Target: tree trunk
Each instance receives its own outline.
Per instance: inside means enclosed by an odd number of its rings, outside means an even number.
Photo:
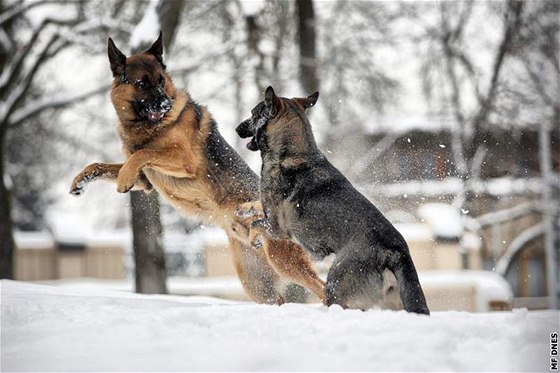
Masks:
[[[163,234],[160,216],[159,201],[157,192],[153,192],[149,194],[142,192],[136,191],[131,193],[132,222],[134,255],[135,267],[135,288],[137,293],[167,293],[166,278],[165,254],[162,242]]]
[[[558,203],[552,199],[552,190],[551,186],[555,179],[552,177],[551,140],[550,132],[545,124],[541,124],[539,132],[539,153],[543,193],[542,199],[545,210],[543,214],[545,252],[546,260],[546,280],[549,297],[549,309],[558,309],[559,305],[558,300],[559,294],[558,263],[557,259],[558,251],[554,246],[555,237],[554,218],[558,207]]]
[[[13,237],[13,222],[12,222],[10,193],[5,183],[5,147],[7,123],[0,123],[0,278],[13,279],[14,274],[13,267],[13,257],[15,249],[15,245]],[[8,59],[9,50],[6,50],[3,45],[0,45],[0,73],[3,72]],[[12,31],[12,21],[4,25],[0,31],[7,34]],[[0,14],[4,9],[4,2],[0,0]]]
[[[160,205],[158,193],[154,192],[147,194],[135,190],[130,196],[131,206],[133,242],[135,261],[135,290],[139,293],[167,293],[166,279],[167,275],[165,260],[165,252],[163,244],[163,231],[160,216]],[[162,1],[157,5],[157,10],[164,37],[164,51],[169,51],[177,28],[179,24],[179,17],[184,7],[184,1]],[[136,53],[141,51],[137,50],[131,52]]]
[[[180,16],[185,6],[185,0],[168,0],[166,1],[161,1],[157,11],[162,28],[163,34],[163,42],[166,53],[170,52],[176,33],[180,23]]]
[[[4,151],[5,131],[0,129],[0,278],[5,279],[13,279],[14,275],[13,266],[13,257],[15,249],[15,243],[13,237],[13,225],[11,213],[10,193],[5,183],[4,156]]]
[[[316,46],[315,21],[314,9],[312,0],[297,0],[296,4],[298,24],[299,54],[299,80],[306,94],[310,94],[319,89],[319,81],[317,69]]]

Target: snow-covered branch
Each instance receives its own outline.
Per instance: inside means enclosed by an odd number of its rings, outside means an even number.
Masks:
[[[19,49],[9,64],[2,72],[0,76],[0,92],[8,86],[9,86],[15,82],[24,66],[24,62],[33,50],[37,42],[43,37],[43,33],[49,25],[64,26],[75,26],[78,22],[75,20],[62,20],[51,18],[45,18],[33,32],[24,48]]]
[[[8,124],[9,125],[13,125],[20,123],[41,112],[47,109],[54,109],[63,107],[80,101],[101,93],[107,92],[111,86],[108,85],[104,85],[72,96],[53,98],[47,98],[24,107],[14,112]]]
[[[435,197],[445,195],[455,195],[461,191],[464,186],[463,181],[459,178],[447,178],[443,180],[419,181],[413,181],[391,184],[357,184],[358,189],[368,193],[390,197],[397,197],[407,195],[420,195],[428,197],[431,196]],[[468,191],[477,194],[485,194],[497,196],[532,193],[537,194],[542,193],[543,185],[541,178],[519,178],[504,177],[485,180],[479,180],[469,183],[469,187]]]
[[[31,1],[25,1],[16,4],[9,8],[4,12],[0,16],[0,26],[9,21],[17,17],[33,8],[44,5],[56,3],[73,2],[73,0],[35,0]]]
[[[499,224],[508,221],[514,220],[525,215],[530,212],[535,210],[538,206],[538,202],[534,201],[520,204],[511,208],[509,208],[484,214],[476,218],[476,222],[477,221],[481,228],[495,224]]]
[[[511,244],[505,252],[500,258],[496,264],[496,272],[501,275],[505,276],[509,267],[509,265],[515,256],[525,245],[543,234],[545,230],[544,223],[539,223],[525,230],[518,235]]]
[[[22,104],[24,98],[28,93],[36,75],[44,63],[55,56],[62,50],[76,43],[78,37],[103,28],[123,27],[122,23],[112,20],[102,20],[98,19],[87,21],[80,18],[70,19],[49,18],[44,19],[34,30],[25,47],[18,52],[3,70],[0,76],[0,95],[3,99],[0,105],[0,124],[5,125],[14,125],[49,107],[58,108],[73,102],[78,98],[83,97],[100,92],[105,86],[80,94],[74,97],[45,100],[35,104],[31,107],[24,107],[18,110],[18,106]],[[54,31],[46,30],[51,25],[58,27]],[[41,46],[39,51],[34,51],[40,46]]]
[[[0,104],[0,123],[5,125],[10,119],[10,117],[16,107],[23,99],[27,93],[39,68],[43,62],[47,60],[51,48],[58,40],[58,35],[52,35],[46,44],[30,64],[30,68],[21,82],[15,89],[11,90],[5,102]]]

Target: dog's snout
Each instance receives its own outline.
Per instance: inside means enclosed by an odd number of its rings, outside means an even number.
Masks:
[[[247,119],[237,126],[236,131],[238,135],[242,138],[247,138],[253,136],[253,134],[250,128],[251,126],[251,119]]]

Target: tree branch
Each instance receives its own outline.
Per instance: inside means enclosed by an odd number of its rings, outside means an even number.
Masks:
[[[516,35],[520,29],[522,20],[521,16],[524,3],[521,1],[509,0],[507,4],[507,9],[505,13],[506,28],[503,39],[500,45],[494,61],[491,80],[486,96],[480,103],[480,109],[473,122],[475,131],[480,130],[480,126],[486,121],[496,97],[498,85],[498,81],[503,63],[507,55],[510,51]]]
[[[8,68],[5,69],[0,76],[0,93],[4,93],[6,87],[10,87],[15,80],[16,80],[24,65],[23,63],[36,44],[44,30],[47,26],[51,25],[64,26],[62,25],[70,26],[74,26],[77,21],[69,21],[59,20],[48,18],[43,20],[39,26],[34,30],[32,35],[24,47],[15,55]]]
[[[54,109],[61,108],[88,98],[101,93],[106,92],[110,89],[110,85],[104,85],[85,92],[79,93],[73,96],[63,97],[51,99],[46,99],[18,110],[14,112],[8,125],[13,126],[22,122],[38,114],[47,109]]]
[[[55,3],[69,3],[74,2],[71,0],[36,0],[23,2],[19,5],[15,5],[6,10],[3,14],[0,15],[0,26],[7,22],[20,15],[33,8],[44,5]]]
[[[10,121],[10,116],[26,95],[37,72],[42,63],[44,63],[48,58],[50,48],[55,44],[58,39],[58,35],[53,35],[49,40],[33,62],[32,62],[28,72],[16,89],[11,91],[4,104],[0,105],[1,112],[2,123],[6,123]]]

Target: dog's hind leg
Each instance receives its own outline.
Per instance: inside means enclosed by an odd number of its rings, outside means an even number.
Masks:
[[[273,267],[280,275],[293,282],[303,286],[311,291],[326,305],[325,283],[317,274],[313,267],[309,257],[301,247],[290,241],[286,240],[272,240],[266,239],[264,246],[269,261]]]
[[[328,273],[326,289],[327,305],[338,304],[345,308],[349,308],[366,310],[383,304],[384,298],[384,283],[383,274],[379,271],[374,263],[372,258],[359,258],[349,257],[343,254],[337,257]]]
[[[388,267],[394,274],[397,280],[400,292],[400,296],[405,311],[429,315],[430,313],[416,270],[411,257],[408,253],[396,252],[390,254],[391,258],[388,262]]]
[[[281,294],[281,290],[283,285],[280,277],[271,266],[267,260],[265,252],[261,250],[256,250],[234,237],[228,236],[234,267],[241,283],[245,291],[253,301],[258,303],[273,304],[283,304],[285,301]]]

